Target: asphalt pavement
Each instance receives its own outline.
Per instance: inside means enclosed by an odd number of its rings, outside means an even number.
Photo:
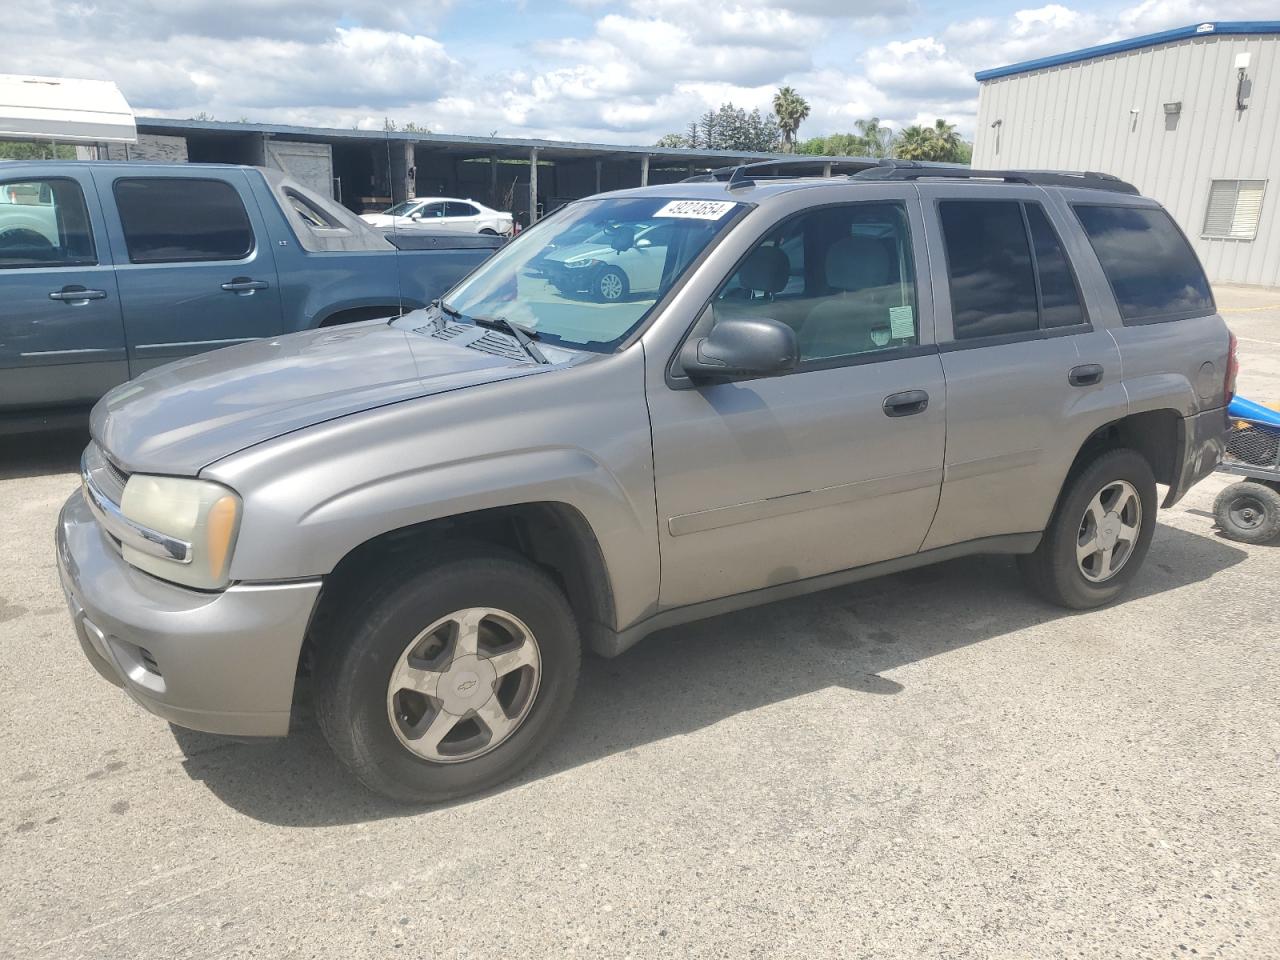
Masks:
[[[129,958],[847,957],[852,958],[1280,957],[1280,545],[1240,546],[1216,534],[1209,509],[1225,478],[1214,476],[1160,518],[1155,541],[1128,600],[1105,610],[1070,615],[1027,597],[1008,558],[967,559],[670,630],[616,660],[586,663],[578,700],[562,737],[520,779],[485,796],[444,807],[410,810],[372,797],[333,761],[302,704],[295,734],[284,740],[248,745],[170,728],[99,679],[77,648],[53,565],[52,528],[58,507],[74,487],[82,436],[66,435],[0,443],[0,958]],[[1280,402],[1280,290],[1218,289],[1220,305],[1241,340],[1241,392],[1255,400]]]

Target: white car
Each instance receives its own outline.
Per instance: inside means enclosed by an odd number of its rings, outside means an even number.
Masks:
[[[562,294],[586,294],[600,302],[617,302],[631,295],[656,291],[660,285],[672,232],[670,223],[659,222],[639,225],[622,236],[608,229],[600,230],[583,241],[552,251],[531,265],[554,284]]]
[[[378,214],[364,214],[361,219],[380,229],[409,226],[430,229],[505,236],[511,234],[513,227],[512,214],[491,209],[475,201],[437,197],[419,197],[399,203]]]

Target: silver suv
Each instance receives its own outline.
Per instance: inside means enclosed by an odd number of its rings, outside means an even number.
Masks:
[[[57,532],[58,564],[82,647],[93,666],[150,711],[181,726],[239,736],[285,735],[298,676],[311,674],[320,726],[338,756],[370,788],[399,799],[434,802],[482,789],[509,777],[549,741],[570,706],[584,648],[612,658],[661,627],[971,553],[1015,553],[1029,585],[1050,602],[1081,609],[1113,601],[1137,574],[1155,529],[1158,483],[1169,507],[1219,462],[1235,368],[1234,345],[1191,248],[1162,207],[1106,175],[968,171],[899,163],[866,164],[849,177],[762,177],[746,167],[693,182],[623,191],[572,203],[508,245],[425,311],[236,346],[153,370],[111,392],[95,407],[81,486],[63,508]]]

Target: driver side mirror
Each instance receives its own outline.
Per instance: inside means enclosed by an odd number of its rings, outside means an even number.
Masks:
[[[410,215],[410,219],[416,221],[423,219],[423,215],[420,211],[416,211]]]
[[[638,249],[643,249],[652,247],[652,241],[648,238],[638,238],[633,245]]]
[[[710,382],[776,376],[791,372],[800,362],[795,332],[790,326],[769,318],[726,318],[715,324],[708,337],[688,340],[680,353],[680,364],[684,372],[695,382]]]

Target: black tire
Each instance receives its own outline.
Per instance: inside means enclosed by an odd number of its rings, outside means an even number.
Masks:
[[[1018,558],[1018,565],[1029,587],[1047,602],[1072,609],[1090,609],[1109,603],[1122,593],[1137,573],[1148,550],[1155,528],[1157,505],[1155,481],[1150,465],[1142,455],[1130,449],[1105,451],[1087,465],[1074,471],[1067,481],[1052,518],[1036,551]],[[1096,495],[1118,481],[1125,481],[1135,489],[1142,509],[1137,538],[1123,563],[1110,579],[1094,583],[1084,575],[1077,560],[1076,547],[1087,508]]]
[[[490,228],[482,228],[479,232],[480,235],[491,236],[499,236],[498,232]]]
[[[410,803],[442,802],[485,790],[511,777],[530,762],[554,735],[572,703],[580,666],[581,645],[576,622],[564,594],[548,576],[513,553],[463,549],[397,578],[390,577],[366,594],[353,596],[348,610],[325,627],[318,639],[315,668],[316,713],[321,730],[339,759],[370,789],[393,799]],[[522,723],[494,749],[467,761],[439,763],[420,757],[402,743],[388,716],[387,695],[392,672],[409,642],[424,628],[453,612],[473,607],[491,607],[506,611],[524,622],[535,637],[541,660],[541,675],[536,695]]]
[[[626,299],[629,293],[629,281],[625,273],[617,267],[607,267],[599,272],[595,277],[592,284],[592,293],[597,301],[609,303],[620,302]]]
[[[1265,484],[1253,481],[1241,481],[1221,490],[1214,503],[1214,513],[1216,520],[1224,535],[1230,539],[1246,543],[1265,543],[1280,536],[1280,492]]]

